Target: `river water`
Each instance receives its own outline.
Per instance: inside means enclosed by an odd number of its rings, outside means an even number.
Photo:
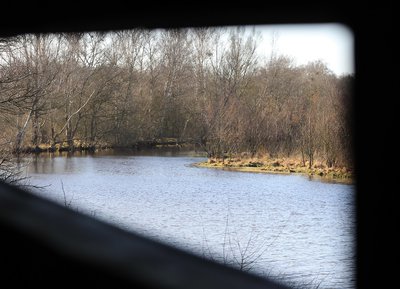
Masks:
[[[196,167],[192,164],[206,159],[187,153],[154,151],[140,154],[113,152],[90,155],[80,154],[67,157],[43,154],[32,160],[27,169],[31,184],[44,188],[34,189],[34,193],[67,205],[75,209],[124,228],[232,266],[236,266],[260,275],[283,279],[311,288],[355,288],[355,186],[310,180],[304,176],[237,172]]]

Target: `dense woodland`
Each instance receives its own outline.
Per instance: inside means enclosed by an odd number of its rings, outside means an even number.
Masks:
[[[130,146],[139,141],[153,141],[168,138],[199,144],[210,157],[219,157],[246,152],[251,155],[262,153],[272,156],[300,156],[310,167],[317,158],[324,161],[327,166],[351,166],[351,133],[349,129],[352,75],[336,76],[324,63],[317,61],[301,66],[295,65],[293,60],[274,51],[265,59],[257,52],[258,35],[239,28],[219,29],[202,29],[158,30],[134,30],[102,33],[50,34],[22,35],[0,40],[0,159],[4,164],[10,154],[18,154],[28,147],[58,149],[62,147],[72,150],[77,147]]]

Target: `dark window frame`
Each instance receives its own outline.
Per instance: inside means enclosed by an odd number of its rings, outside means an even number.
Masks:
[[[394,259],[393,234],[398,225],[395,210],[395,195],[393,187],[396,174],[387,162],[386,152],[396,152],[393,136],[395,132],[396,114],[393,93],[394,75],[390,72],[392,67],[394,28],[394,4],[381,3],[367,4],[352,7],[349,3],[319,1],[315,3],[307,3],[301,2],[294,5],[284,2],[271,4],[265,1],[261,4],[248,2],[237,7],[233,5],[200,2],[192,5],[163,2],[152,2],[143,6],[127,6],[126,2],[99,4],[82,4],[78,6],[65,2],[59,2],[56,8],[51,1],[40,4],[36,2],[29,4],[3,4],[2,9],[11,19],[4,17],[0,18],[0,38],[22,33],[57,32],[127,29],[137,27],[155,28],[162,27],[213,26],[228,25],[302,23],[341,23],[349,27],[355,35],[356,79],[353,104],[354,152],[356,169],[357,203],[357,288],[379,288],[394,278],[393,267],[386,261]],[[11,259],[7,259],[12,265],[6,273],[20,281],[30,274],[26,266],[19,266],[18,262],[25,262],[32,256],[39,258],[34,252],[44,244],[40,238],[36,239],[22,228],[17,227],[15,222],[29,216],[24,209],[28,208],[35,209],[38,215],[46,214],[46,210],[60,210],[67,215],[61,207],[57,209],[44,200],[21,204],[9,201],[15,197],[33,200],[18,190],[1,184],[1,242],[3,253]],[[37,272],[40,268],[34,264],[37,260],[30,259],[30,264]],[[383,267],[387,271],[382,276],[378,273]],[[31,241],[39,247],[31,247],[26,240]],[[41,225],[31,220],[31,226]],[[103,280],[99,285],[111,284]],[[12,206],[6,210],[4,204]],[[51,270],[56,271],[50,266],[45,268]],[[104,274],[111,273],[105,269]],[[112,233],[116,229],[109,228]]]

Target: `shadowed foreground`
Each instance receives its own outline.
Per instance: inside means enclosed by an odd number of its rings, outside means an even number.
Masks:
[[[2,274],[14,286],[53,288],[58,285],[69,286],[85,286],[105,288],[109,287],[117,288],[226,288],[289,288],[279,284],[204,260],[179,250],[119,229],[30,194],[22,190],[0,183],[0,223],[3,270]]]

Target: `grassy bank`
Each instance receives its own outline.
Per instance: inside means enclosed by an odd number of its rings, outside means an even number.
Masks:
[[[21,152],[26,153],[58,152],[62,152],[67,151],[67,152],[86,151],[94,152],[99,150],[110,149],[121,149],[144,150],[148,149],[171,148],[178,148],[194,146],[195,142],[192,140],[179,140],[175,138],[159,138],[161,139],[147,140],[141,140],[133,142],[130,144],[118,145],[106,143],[105,142],[93,144],[89,143],[79,140],[74,140],[72,146],[65,141],[63,142],[59,142],[54,145],[46,144],[41,144],[37,146],[26,146],[21,149]]]
[[[215,168],[247,172],[267,173],[290,174],[300,174],[307,175],[313,178],[320,179],[324,181],[331,181],[351,184],[354,183],[354,174],[351,169],[343,167],[328,167],[321,162],[317,162],[309,169],[307,161],[304,166],[300,159],[292,158],[270,158],[266,157],[254,158],[241,158],[237,157],[235,158],[227,158],[223,160],[222,159],[210,158],[208,161],[195,164],[199,167]]]
[[[94,145],[79,141],[74,141],[72,146],[71,146],[66,142],[60,142],[54,145],[46,144],[40,144],[37,146],[27,146],[23,147],[20,151],[24,153],[33,153],[54,152],[65,152],[88,151],[93,152],[99,149],[107,149],[112,148],[112,146],[104,143],[105,144],[100,144]]]

